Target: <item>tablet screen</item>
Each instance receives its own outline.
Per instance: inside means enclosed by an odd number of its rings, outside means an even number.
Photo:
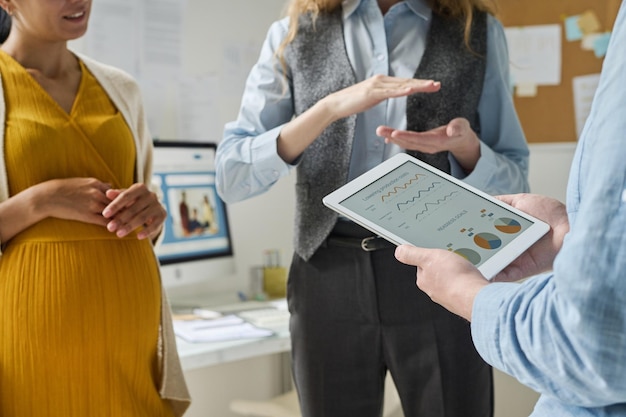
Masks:
[[[337,204],[377,226],[376,231],[387,231],[405,241],[396,243],[408,243],[422,247],[447,249],[462,256],[478,267],[536,223],[472,191],[464,188],[446,178],[411,161],[406,161],[389,172],[338,202]]]

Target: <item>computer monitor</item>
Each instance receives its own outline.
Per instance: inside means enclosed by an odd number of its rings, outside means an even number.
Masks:
[[[183,287],[197,287],[207,291],[226,291],[230,288],[227,279],[236,271],[226,205],[216,193],[214,158],[217,144],[208,142],[169,140],[154,140],[153,182],[158,188],[161,199],[168,213],[161,241],[155,248],[160,265],[164,289],[179,290]]]

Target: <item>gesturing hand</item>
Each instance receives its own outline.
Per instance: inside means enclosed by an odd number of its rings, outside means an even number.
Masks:
[[[422,152],[431,154],[443,151],[449,151],[455,158],[463,169],[470,172],[474,169],[480,157],[480,141],[467,120],[463,118],[455,118],[446,125],[424,132],[419,132],[395,129],[387,126],[379,126],[376,131],[377,135],[384,137],[386,143],[393,143],[404,149]]]
[[[106,227],[111,232],[115,232],[118,237],[123,237],[140,227],[144,227],[137,235],[138,239],[150,238],[153,239],[160,233],[162,226],[166,218],[166,211],[159,201],[157,195],[149,190],[144,183],[137,183],[125,190],[111,189],[106,192],[106,196],[112,201],[102,210],[102,215],[107,221]]]
[[[376,75],[361,82],[329,95],[320,101],[329,107],[333,115],[335,120],[365,111],[387,99],[400,97],[418,93],[429,93],[439,91],[440,87],[440,83],[432,80],[424,80],[409,78],[402,78],[379,75]]]

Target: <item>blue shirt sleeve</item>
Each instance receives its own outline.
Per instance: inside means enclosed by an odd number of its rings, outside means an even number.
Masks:
[[[514,106],[509,68],[509,57],[506,39],[502,25],[490,14],[488,20],[486,73],[478,110],[481,128],[480,136],[481,142],[481,156],[473,172],[466,176],[454,160],[452,175],[463,180],[469,184],[492,194],[504,194],[529,191],[528,178],[528,165],[529,151],[525,136]]]
[[[273,24],[269,30],[257,62],[251,71],[246,82],[239,114],[236,121],[226,124],[216,155],[217,191],[227,203],[240,201],[264,192],[282,177],[288,175],[292,166],[284,162],[277,154],[276,141],[284,124],[291,120],[294,113],[288,73],[284,72],[274,54],[287,33],[288,20],[284,19]]]
[[[616,114],[617,109],[626,109],[626,55],[622,46],[626,38],[626,7],[623,3],[613,34],[590,115],[580,138],[568,185],[568,212],[570,220],[570,231],[555,262],[553,273],[531,278],[520,284],[493,283],[481,290],[474,302],[472,317],[472,334],[479,353],[492,365],[510,374],[545,396],[542,402],[558,401],[565,405],[592,408],[621,404],[622,413],[626,402],[626,274],[626,150],[623,137],[626,130],[626,118]]]

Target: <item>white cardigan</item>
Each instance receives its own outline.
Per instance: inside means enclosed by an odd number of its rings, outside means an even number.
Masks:
[[[134,79],[128,74],[117,68],[100,63],[84,55],[75,53],[84,63],[101,85],[124,118],[132,133],[135,143],[137,156],[135,177],[137,182],[143,182],[150,186],[152,164],[152,139],[148,129],[140,90]],[[171,310],[164,291],[162,288],[162,316],[159,334],[158,349],[161,374],[159,392],[162,398],[169,400],[176,415],[181,417],[190,404],[190,399],[179,358],[177,353],[175,336],[173,332]],[[6,201],[9,197],[8,182],[4,154],[4,136],[5,130],[3,127],[0,131],[0,201]],[[0,120],[6,123],[6,105],[3,92],[3,84],[0,77]]]

